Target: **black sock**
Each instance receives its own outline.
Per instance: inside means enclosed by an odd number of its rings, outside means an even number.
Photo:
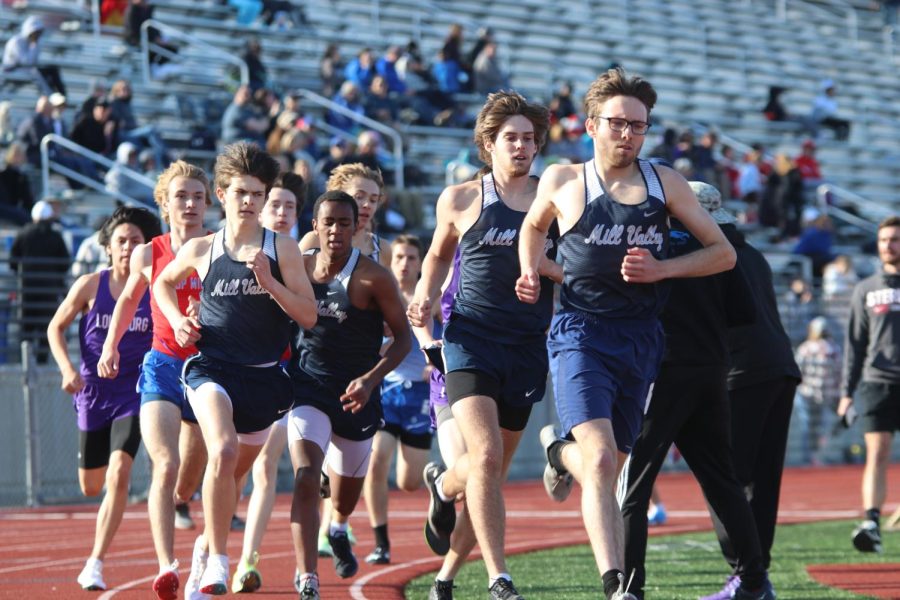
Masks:
[[[389,548],[388,531],[388,525],[384,524],[373,528],[375,538],[375,542],[376,546],[380,546],[386,549]]]
[[[602,578],[605,597],[609,598],[619,589],[619,576],[623,572],[614,568],[602,574]]]
[[[874,521],[878,526],[880,522],[880,509],[874,508],[868,508],[865,513],[867,519]]]
[[[562,462],[561,452],[567,442],[563,440],[556,440],[547,449],[548,460],[549,464],[561,474],[567,472]]]

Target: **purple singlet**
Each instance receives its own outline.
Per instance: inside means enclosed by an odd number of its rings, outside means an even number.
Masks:
[[[109,282],[111,270],[100,271],[96,296],[92,307],[81,319],[79,326],[79,336],[81,355],[80,373],[86,387],[74,395],[73,402],[78,415],[78,428],[83,431],[91,431],[107,426],[114,420],[138,414],[140,407],[140,395],[135,389],[144,355],[149,350],[152,339],[152,326],[149,289],[143,296],[131,324],[119,343],[119,373],[115,379],[102,379],[97,373],[97,366],[116,302],[110,293]]]
[[[453,269],[451,279],[440,300],[442,321],[445,327],[449,320],[453,305],[455,295],[459,286],[460,272],[459,266],[460,260],[460,249],[457,248],[454,258],[452,269]],[[448,401],[446,393],[444,375],[436,370],[431,371],[430,386],[430,409],[432,420],[432,427],[436,430],[435,413],[435,406],[442,406],[447,405]]]

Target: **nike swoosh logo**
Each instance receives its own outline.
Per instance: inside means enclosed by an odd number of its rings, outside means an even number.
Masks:
[[[280,415],[284,414],[290,411],[291,409],[289,408],[287,409],[277,411],[277,414]]]
[[[649,212],[645,211],[643,214],[644,217],[650,217],[654,215],[660,211],[653,211]]]
[[[536,391],[536,389],[533,389],[528,392],[526,392],[525,397],[527,398],[532,396]]]
[[[361,429],[361,432],[365,432],[374,427],[374,424],[371,424]]]
[[[333,295],[338,293],[338,291],[334,290],[330,291],[328,291],[327,294],[329,296]]]

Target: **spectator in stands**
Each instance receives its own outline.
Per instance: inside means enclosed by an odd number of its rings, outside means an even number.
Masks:
[[[812,261],[813,273],[815,277],[821,277],[825,265],[834,260],[835,256],[833,252],[833,229],[831,221],[827,214],[822,213],[816,208],[806,208],[803,214],[805,225],[799,240],[791,252],[809,257]]]
[[[48,349],[46,338],[47,328],[66,290],[65,277],[71,262],[70,253],[61,234],[56,229],[57,216],[54,206],[55,200],[47,198],[34,204],[31,213],[32,222],[21,229],[16,236],[10,251],[10,269],[19,275],[21,307],[21,340],[31,340],[39,364],[47,363]]]
[[[364,115],[365,111],[361,99],[360,89],[356,84],[351,81],[345,81],[341,86],[339,92],[332,99],[332,101],[350,111],[359,115]],[[334,110],[330,109],[326,115],[326,122],[331,125],[343,131],[349,132],[356,128],[358,122],[350,117]]]
[[[699,145],[695,145],[692,159],[695,172],[695,179],[712,184],[716,182],[718,166],[716,158],[716,146],[718,142],[718,136],[713,130],[708,130],[701,136]]]
[[[382,137],[377,131],[365,130],[358,135],[356,146],[356,152],[344,161],[346,163],[360,163],[373,170],[381,173],[383,180],[386,185],[392,184],[394,179],[393,169],[388,168],[387,161],[389,158],[386,152],[383,148]]]
[[[36,102],[35,111],[32,115],[21,122],[17,130],[17,138],[25,144],[28,162],[39,168],[41,162],[40,143],[44,136],[53,132],[53,121],[52,116],[53,108],[46,96],[40,96]]]
[[[662,139],[659,144],[652,148],[648,154],[648,158],[660,158],[670,164],[674,163],[678,149],[677,147],[678,133],[674,128],[666,128],[662,135]]]
[[[107,267],[109,263],[109,258],[105,248],[99,241],[101,231],[110,215],[103,215],[95,219],[93,226],[94,232],[83,240],[76,251],[75,257],[70,269],[72,276],[76,278],[82,275],[101,270]]]
[[[373,78],[364,102],[366,116],[387,125],[392,126],[398,119],[399,111],[398,102],[393,98],[389,96],[389,88],[385,76],[377,75]]]
[[[310,24],[302,6],[288,0],[262,0],[263,7],[261,17],[264,24],[282,29],[290,27],[298,27]]]
[[[20,33],[11,37],[5,44],[2,62],[2,68],[4,72],[14,72],[21,73],[33,80],[42,95],[48,95],[55,92],[65,95],[66,91],[57,66],[53,65],[39,65],[41,46],[40,41],[45,29],[44,21],[39,17],[32,15],[25,19],[22,25]]]
[[[576,116],[569,116],[552,125],[549,132],[549,142],[546,146],[543,153],[550,159],[555,158],[559,161],[573,164],[587,160],[581,138],[584,132],[582,121]]]
[[[799,170],[805,184],[810,187],[817,185],[821,182],[822,178],[820,169],[820,165],[816,157],[816,145],[813,140],[808,139],[803,142],[801,154],[795,158],[795,164]]]
[[[807,325],[814,313],[816,305],[816,301],[811,284],[801,277],[795,277],[791,281],[784,296],[784,301],[780,304],[782,308],[785,328],[793,344],[797,345],[805,338]]]
[[[690,159],[693,165],[696,163],[696,151],[697,147],[695,143],[693,130],[687,129],[679,134],[675,147],[674,158],[676,159],[683,157]]]
[[[269,126],[269,119],[260,113],[251,101],[251,92],[249,86],[240,86],[236,92],[232,102],[226,109],[222,117],[221,134],[222,141],[227,144],[244,140],[253,142],[265,147],[265,133]]]
[[[262,53],[262,48],[259,39],[254,37],[246,40],[244,51],[241,58],[247,66],[249,74],[249,89],[254,92],[265,87],[268,79],[267,70],[261,59]]]
[[[446,58],[444,51],[439,51],[437,55],[437,59],[432,68],[432,75],[439,91],[445,94],[455,94],[462,91],[462,84],[465,79],[465,73],[463,73],[458,62],[454,60]]]
[[[354,83],[361,89],[368,89],[376,73],[374,56],[370,48],[363,48],[346,66],[344,70],[344,80]]]
[[[829,301],[844,300],[848,300],[855,286],[859,280],[852,261],[848,255],[837,255],[834,260],[826,265],[823,270],[822,288],[824,299]]]
[[[835,133],[836,139],[845,140],[849,137],[850,127],[850,121],[837,116],[838,104],[835,98],[836,87],[832,79],[826,79],[820,83],[821,91],[814,101],[812,112],[810,116],[810,126],[813,137],[817,137],[820,127],[826,127],[832,129]]]
[[[688,180],[693,180],[695,177],[695,169],[692,160],[686,156],[681,156],[675,160],[672,166],[674,170]]]
[[[149,0],[128,0],[128,5],[124,11],[124,15],[122,35],[124,41],[129,45],[135,47],[140,46],[141,42],[141,27],[144,22],[153,18],[154,7]],[[148,39],[150,33],[148,30]]]
[[[5,166],[0,172],[0,218],[18,225],[26,225],[30,220],[30,213],[33,203],[33,197],[28,177],[22,172],[21,167],[27,162],[25,145],[20,142],[14,141],[9,146],[5,154]]]
[[[0,103],[0,146],[6,146],[13,142],[16,138],[16,132],[11,120],[11,114],[12,102],[5,100]]]
[[[823,463],[823,453],[825,449],[836,418],[835,414],[840,396],[842,353],[840,347],[833,341],[826,318],[819,316],[809,321],[807,338],[798,347],[795,353],[795,359],[801,371],[802,380],[797,389],[799,404],[806,426],[803,447],[804,462],[819,465]]]
[[[780,86],[769,86],[768,99],[766,104],[762,111],[766,118],[771,121],[780,122],[790,120],[790,117],[780,101],[780,96],[787,90]]]
[[[480,27],[477,32],[477,36],[475,42],[466,54],[464,58],[464,64],[470,65],[474,66],[475,62],[487,45],[491,43],[496,43],[496,38],[495,40],[493,29],[489,27]]]
[[[116,161],[105,176],[106,189],[113,194],[120,194],[149,205],[153,205],[153,189],[132,176],[141,174],[141,169],[138,158],[139,151],[137,146],[129,142],[124,142],[118,146],[116,153]]]
[[[93,114],[93,108],[97,101],[101,99],[108,100],[108,90],[104,80],[100,78],[95,78],[90,81],[89,86],[89,94],[76,113],[75,120],[76,121],[83,117]]]
[[[139,170],[146,178],[156,181],[161,171],[155,161],[155,155],[150,149],[143,149],[138,156],[138,162]]]
[[[399,95],[405,94],[407,90],[406,85],[397,70],[397,63],[401,56],[401,47],[393,45],[388,48],[383,56],[376,61],[375,66],[376,73],[385,79],[389,93]]]
[[[567,81],[561,84],[551,100],[548,106],[551,113],[551,120],[557,122],[569,117],[578,115],[578,110],[572,98],[572,83]]]
[[[728,200],[740,197],[738,186],[738,182],[740,173],[734,157],[734,150],[732,147],[723,145],[721,152],[721,157],[719,161],[720,175],[719,187],[724,199]]]
[[[763,178],[759,167],[761,160],[761,153],[754,149],[747,153],[741,166],[739,172],[738,186],[742,200],[749,204],[757,204],[760,199],[760,195],[762,191]]]
[[[236,20],[239,25],[251,25],[261,15],[263,8],[263,3],[259,0],[226,0],[229,5],[237,9]]]
[[[322,85],[321,91],[324,96],[331,97],[335,92],[342,81],[342,61],[339,48],[336,44],[330,43],[326,48],[319,62],[319,74]]]
[[[335,136],[331,138],[329,145],[328,156],[320,160],[316,165],[315,169],[318,173],[321,179],[327,180],[334,168],[347,162],[347,158],[350,154],[349,142],[344,138],[340,136]]]
[[[113,147],[114,126],[110,121],[111,108],[109,103],[104,97],[93,103],[92,113],[82,116],[76,120],[71,132],[70,139],[76,143],[92,151],[102,155],[109,155]]]
[[[466,62],[462,54],[463,40],[463,26],[455,22],[450,28],[447,36],[438,55],[438,61],[449,63],[446,67],[447,70],[454,72],[457,81],[455,90],[448,90],[453,93],[463,91],[463,84],[471,81],[471,64]],[[440,78],[435,73],[435,77],[440,82]]]
[[[117,144],[127,141],[142,147],[149,147],[154,150],[158,165],[168,165],[167,149],[159,133],[153,125],[140,126],[133,112],[131,104],[133,96],[132,88],[127,80],[119,79],[112,85],[109,96],[111,110],[110,119],[115,125],[115,143]]]
[[[780,228],[780,239],[797,237],[800,233],[801,217],[805,202],[802,175],[793,162],[786,154],[780,153],[775,156],[773,173],[767,179],[765,192],[762,198],[759,214],[759,222],[764,225]]]
[[[486,95],[509,87],[509,81],[507,76],[502,72],[497,54],[497,43],[492,41],[486,44],[474,62],[472,69],[474,81],[474,90],[480,94]]]

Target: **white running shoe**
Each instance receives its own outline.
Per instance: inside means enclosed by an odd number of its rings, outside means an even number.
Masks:
[[[158,600],[177,600],[179,584],[178,568],[179,564],[176,559],[171,565],[161,571],[154,580],[152,586],[153,591],[156,593]]]
[[[223,555],[211,555],[207,561],[207,565],[200,580],[200,592],[205,594],[214,595],[225,595],[228,591],[228,573],[229,569],[227,556]]]
[[[102,576],[103,561],[89,557],[83,569],[77,578],[77,582],[84,590],[93,591],[104,591],[107,587]]]
[[[547,463],[544,470],[543,479],[545,490],[550,498],[557,502],[563,502],[570,494],[573,486],[574,480],[572,475],[567,472],[558,470],[550,464],[549,457],[549,449],[552,444],[560,439],[554,426],[550,424],[542,428],[539,435],[540,441],[547,457]]]
[[[191,569],[189,577],[185,585],[185,600],[209,600],[209,595],[200,592],[200,580],[202,575],[206,568],[208,557],[208,553],[203,547],[204,540],[202,535],[197,537],[194,546],[192,557]]]

